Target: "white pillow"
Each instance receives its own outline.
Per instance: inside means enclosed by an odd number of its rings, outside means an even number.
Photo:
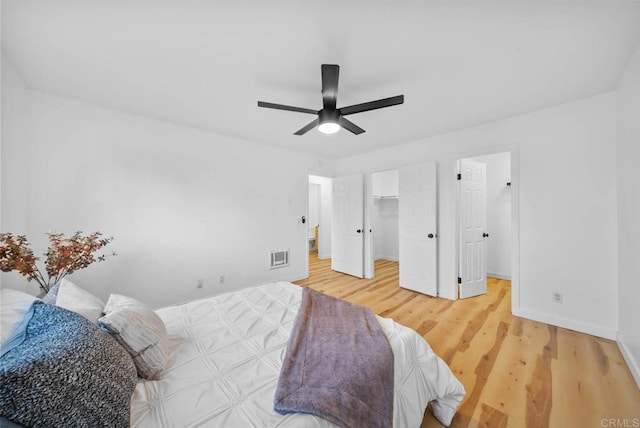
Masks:
[[[102,314],[105,305],[103,301],[90,293],[82,289],[67,279],[62,279],[58,292],[56,302],[56,306],[64,308],[82,315],[97,325],[97,320]]]
[[[33,302],[40,299],[28,294],[14,289],[4,288],[0,290],[0,345],[4,343],[13,333],[23,319],[25,314]]]
[[[104,310],[105,315],[99,319],[99,323],[112,334],[118,343],[124,347],[132,357],[137,369],[139,376],[147,379],[156,380],[161,378],[168,360],[168,338],[165,325],[158,315],[150,308],[144,304],[132,298],[112,293]]]

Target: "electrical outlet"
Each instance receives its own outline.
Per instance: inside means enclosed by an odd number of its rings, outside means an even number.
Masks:
[[[219,278],[219,284],[223,284],[225,281],[225,277],[224,275],[220,275]]]
[[[197,280],[197,284],[196,288],[198,289],[202,289],[204,285],[204,281],[203,279],[199,279]]]
[[[563,297],[562,293],[556,292],[554,292],[552,297],[554,302],[557,303],[561,304],[563,299]]]

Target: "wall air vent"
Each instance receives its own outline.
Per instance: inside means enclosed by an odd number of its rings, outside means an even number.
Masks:
[[[272,250],[270,253],[270,260],[269,269],[284,267],[289,265],[289,249],[285,250]]]

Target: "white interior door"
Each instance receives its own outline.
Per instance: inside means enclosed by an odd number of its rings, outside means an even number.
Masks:
[[[486,266],[486,246],[484,241],[488,235],[486,231],[486,164],[464,159],[460,161],[460,169],[461,173],[459,198],[460,214],[460,279],[459,292],[460,298],[470,297],[487,293]]]
[[[404,167],[399,170],[399,252],[400,286],[409,289],[432,296],[436,296],[438,291],[437,282],[437,234],[436,211],[436,166],[435,161],[421,164]]]
[[[363,225],[364,210],[363,177],[361,174],[338,177],[333,180],[333,217],[332,250],[332,270],[363,278],[364,266],[364,252],[363,238],[364,234]]]

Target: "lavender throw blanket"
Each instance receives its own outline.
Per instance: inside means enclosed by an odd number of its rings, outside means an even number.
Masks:
[[[302,294],[302,300],[288,344],[275,395],[275,410],[282,414],[297,412],[309,413],[323,418],[342,427],[389,427],[393,426],[394,375],[393,354],[389,343],[376,318],[370,309],[340,300],[304,287]]]

